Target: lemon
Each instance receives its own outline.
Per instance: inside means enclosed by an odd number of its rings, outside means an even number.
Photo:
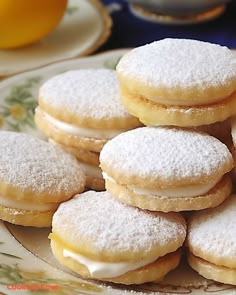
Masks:
[[[67,0],[0,0],[0,48],[4,49],[21,47],[35,42],[41,39],[53,31],[60,21],[65,11],[67,4]]]

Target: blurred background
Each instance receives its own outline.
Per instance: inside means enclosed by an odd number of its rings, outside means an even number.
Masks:
[[[21,0],[17,1],[11,0],[0,0],[0,79],[62,61],[103,52],[114,49],[131,48],[165,38],[186,38],[200,40],[227,46],[232,49],[236,49],[236,0]]]
[[[236,48],[236,1],[234,0],[230,2],[221,10],[222,6],[218,5],[218,11],[212,14],[203,16],[199,18],[195,17],[182,18],[183,24],[179,21],[182,17],[176,18],[159,18],[162,23],[158,22],[158,17],[149,15],[149,19],[147,20],[134,14],[131,7],[125,0],[118,0],[114,1],[110,0],[102,0],[103,3],[109,7],[113,22],[112,34],[107,43],[103,46],[101,50],[104,50],[116,48],[133,47],[137,46],[167,37],[184,38],[191,38],[220,44],[221,45],[225,45],[231,48]],[[181,2],[190,2],[198,2],[194,0],[190,0]],[[205,0],[205,4],[213,2]],[[181,1],[175,0],[175,5]],[[142,2],[155,2],[146,0]],[[164,1],[156,1],[159,2],[166,2]]]

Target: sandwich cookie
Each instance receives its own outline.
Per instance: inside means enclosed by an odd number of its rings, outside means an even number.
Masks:
[[[52,216],[60,203],[69,199],[78,193],[84,191],[85,181],[85,176],[77,160],[71,155],[59,148],[53,145],[22,133],[9,132],[3,131],[0,134],[0,219],[16,224],[27,226],[44,227],[51,226],[51,222]]]
[[[125,205],[112,198],[108,192],[99,192],[89,191],[76,196],[72,199],[60,205],[53,217],[52,228],[52,232],[50,235],[52,252],[56,258],[61,264],[66,266],[85,278],[94,279],[116,283],[120,283],[128,285],[133,284],[141,284],[147,282],[160,280],[171,270],[178,266],[181,254],[180,248],[185,240],[186,230],[185,222],[182,216],[177,213],[164,213],[144,211],[137,208]]]
[[[45,82],[40,89],[39,94],[39,106],[36,110],[35,121],[38,127],[50,138],[62,145],[74,149],[81,149],[85,152],[89,152],[99,153],[105,143],[112,138],[125,131],[141,125],[138,119],[131,116],[125,109],[120,100],[119,87],[115,71],[104,69],[84,69],[82,70],[70,71],[54,77]],[[88,179],[94,179],[94,183],[99,182],[103,182],[100,170],[100,177],[94,177],[95,170],[91,168],[86,167],[86,173],[88,177],[87,187],[92,182]],[[89,153],[83,159],[83,164],[92,164],[88,161]],[[76,156],[81,162],[81,156],[78,156],[78,151]]]
[[[178,39],[164,39],[137,48],[132,50],[123,56],[117,66],[117,71],[120,82],[122,100],[128,111],[146,125],[152,126],[163,125],[173,125],[183,127],[206,125],[225,120],[236,113],[236,62],[235,55],[226,47],[196,40]]]
[[[194,213],[189,220],[187,246],[189,250],[188,261],[191,267],[204,277],[227,284],[236,285],[236,208],[236,195],[232,195],[222,204],[218,207]]]
[[[217,139],[207,134],[201,133],[193,130],[167,127],[143,127],[123,133],[110,141],[105,145],[100,155],[100,161],[104,176],[106,189],[122,202],[144,209],[167,212],[172,211],[198,210],[210,207],[215,207],[225,200],[230,193],[232,188],[230,177],[226,174],[233,168],[233,161],[232,156],[226,146]]]

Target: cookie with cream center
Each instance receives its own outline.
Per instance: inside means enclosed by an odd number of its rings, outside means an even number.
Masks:
[[[120,82],[121,94],[123,103],[131,114],[137,117],[146,125],[172,125],[185,127],[205,125],[224,120],[235,114],[236,104],[236,78],[235,55],[226,47],[201,41],[184,39],[163,39],[134,49],[123,56],[117,66],[117,71]]]
[[[158,280],[162,278],[165,274],[178,265],[180,258],[180,254],[179,249],[184,242],[186,231],[185,222],[182,216],[176,213],[169,213],[169,214],[144,211],[123,204],[117,201],[107,192],[96,192],[90,191],[76,196],[69,201],[62,204],[53,216],[52,232],[50,235],[52,251],[61,264],[65,265],[75,271],[83,277],[118,283],[128,284],[140,284],[145,282]]]
[[[119,86],[115,71],[104,69],[85,69],[83,70],[70,71],[51,78],[42,85],[39,92],[39,107],[36,111],[36,122],[39,128],[49,137],[63,144],[85,149],[92,151],[99,152],[106,141],[112,138],[123,131],[131,129],[141,125],[139,121],[128,113],[120,101]]]
[[[52,216],[60,203],[73,197],[75,194],[83,191],[85,186],[85,176],[80,166],[75,158],[61,149],[53,145],[25,134],[5,131],[1,131],[0,136],[0,219],[13,223],[23,225],[41,227],[51,225]]]
[[[186,242],[189,252],[188,257],[189,265],[203,276],[209,279],[212,279],[223,283],[236,285],[236,214],[235,216],[236,208],[236,196],[232,195],[222,204],[218,207],[194,213],[188,221],[188,237]]]
[[[197,210],[219,205],[231,193],[231,182],[227,173],[233,168],[233,161],[232,156],[227,147],[217,139],[207,134],[198,132],[190,129],[183,129],[167,127],[143,127],[123,133],[110,141],[106,144],[101,152],[100,157],[101,166],[105,180],[107,190],[112,192],[115,197],[126,203],[145,209],[157,211],[174,211]]]

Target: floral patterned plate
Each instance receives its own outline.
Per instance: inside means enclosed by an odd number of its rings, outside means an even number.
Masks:
[[[37,68],[55,62],[73,58],[77,56],[84,56],[96,50],[100,45],[106,41],[110,34],[112,21],[106,9],[101,3],[100,0],[68,0],[68,6],[63,19],[55,31],[41,41],[30,46],[13,50],[0,50],[0,77],[8,76],[17,73]]]
[[[16,226],[4,222],[0,222],[0,295],[9,294],[18,294],[28,295],[37,293],[42,295],[53,294],[61,295],[96,294],[108,295],[141,294],[169,295],[177,294],[208,295],[212,294],[221,295],[236,295],[236,287],[215,282],[205,279],[189,268],[183,259],[182,264],[175,270],[166,276],[166,278],[159,284],[154,283],[146,284],[139,286],[125,286],[108,284],[108,285],[93,281],[86,281],[81,279],[74,273],[60,265],[54,258],[51,253],[48,237],[50,230],[49,228],[40,229],[29,227]],[[41,134],[37,131],[33,121],[34,109],[37,104],[37,94],[39,86],[47,79],[52,76],[71,69],[86,68],[114,68],[120,58],[127,50],[117,50],[90,57],[77,59],[52,65],[33,71],[18,75],[0,82],[0,130],[11,130],[29,133],[35,136],[41,136]]]

